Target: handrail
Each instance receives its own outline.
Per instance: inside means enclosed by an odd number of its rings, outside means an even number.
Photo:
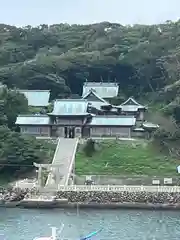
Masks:
[[[99,192],[129,192],[134,193],[138,192],[151,193],[159,193],[163,192],[172,193],[180,193],[180,186],[143,186],[137,185],[133,186],[125,185],[72,185],[66,186],[62,185],[58,185],[58,188],[47,187],[43,188],[38,188],[37,185],[36,186],[35,185],[35,183],[33,188],[36,189],[41,192],[51,192],[55,191],[55,192],[59,191],[66,192],[70,191],[73,192],[92,192],[90,191]],[[27,188],[32,189],[32,185],[31,186],[29,185],[28,184],[23,187],[17,183],[15,187],[18,188]]]
[[[70,164],[68,173],[66,177],[65,186],[68,186],[68,182],[71,174],[73,164],[74,164],[75,157],[78,144],[79,140],[80,139],[76,138],[76,142],[73,150],[73,154],[71,158],[71,163]]]
[[[60,143],[60,139],[59,137],[58,141],[55,152],[53,157],[52,164],[52,166],[56,158],[56,154],[57,155]],[[52,173],[50,172],[48,175],[45,186],[48,186],[49,182],[50,182],[52,177]]]
[[[77,149],[79,139],[77,138],[75,139],[76,141],[73,147],[73,151],[70,161],[70,166],[67,167],[69,168],[67,173],[68,174],[63,176],[64,178],[65,183],[63,184],[66,186],[68,185],[70,174],[71,176],[72,167],[74,163],[76,151]],[[61,142],[61,138],[59,138],[56,149],[54,155],[53,160],[51,165],[52,165],[53,168],[54,162],[56,159],[62,140]],[[47,188],[52,178],[52,174],[51,171],[48,175],[48,177],[46,181],[46,185],[45,185]]]
[[[125,191],[130,192],[180,192],[180,186],[138,186],[120,185],[80,185],[62,186],[60,184],[58,187],[58,191],[72,191],[76,192],[81,191],[90,191],[109,192],[121,192]]]

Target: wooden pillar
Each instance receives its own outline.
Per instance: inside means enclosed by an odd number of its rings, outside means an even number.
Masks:
[[[144,120],[144,112],[141,110],[139,113],[139,120]]]
[[[80,138],[82,133],[82,131],[81,127],[75,127],[75,136],[76,138]]]
[[[57,166],[55,167],[53,167],[53,175],[54,185],[58,185],[59,183],[59,178],[60,180],[59,173],[59,167]]]
[[[57,133],[58,137],[65,137],[64,127],[60,126],[59,126],[57,130]]]
[[[55,182],[53,183],[56,185],[58,185],[61,179],[60,172],[60,167],[56,166],[54,169]]]

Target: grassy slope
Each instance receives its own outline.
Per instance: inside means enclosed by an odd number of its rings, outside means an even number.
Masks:
[[[132,141],[123,141],[119,142],[113,141],[104,141],[99,144],[99,150],[94,153],[92,157],[86,157],[82,149],[78,151],[76,157],[76,172],[78,175],[89,174],[104,174],[111,175],[115,174],[122,175],[137,175],[160,176],[172,176],[176,175],[176,167],[179,165],[180,161],[175,159],[170,159],[170,157],[163,155],[157,150],[153,147],[151,143],[141,140],[143,141],[130,142]]]

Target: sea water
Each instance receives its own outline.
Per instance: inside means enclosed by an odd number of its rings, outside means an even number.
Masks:
[[[146,239],[159,240],[180,240],[180,211],[150,211],[128,210],[79,210],[77,214],[77,210],[64,210],[60,209],[42,210],[16,209],[10,209],[0,208],[0,239],[13,240],[32,240],[36,237],[45,236],[51,236],[51,226],[54,226],[60,229],[62,222],[65,226],[61,238],[68,239],[77,239],[77,240],[86,235],[101,228],[104,229],[96,236],[92,239],[105,240],[142,240]]]

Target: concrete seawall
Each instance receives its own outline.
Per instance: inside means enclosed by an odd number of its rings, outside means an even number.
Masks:
[[[56,208],[65,209],[78,209],[76,208],[85,209],[130,209],[135,210],[139,209],[144,210],[174,210],[179,211],[180,209],[180,204],[163,204],[137,203],[110,203],[91,203],[87,204],[83,203],[61,203],[57,201],[56,201],[49,203],[41,201],[42,202],[34,202],[30,201],[25,204],[21,202],[15,202],[0,204],[0,207],[9,208],[18,208],[37,209],[52,209]]]
[[[1,201],[0,207],[7,207],[36,208],[77,208],[77,205],[79,208],[104,209],[138,209],[161,210],[180,210],[180,192],[147,192],[143,191],[139,192],[131,192],[123,191],[119,192],[105,191],[93,191],[89,192],[85,191],[60,191],[55,194],[55,196],[50,198],[50,196],[43,195],[29,195],[29,198],[25,197],[26,193],[21,199],[17,198],[12,201]]]

